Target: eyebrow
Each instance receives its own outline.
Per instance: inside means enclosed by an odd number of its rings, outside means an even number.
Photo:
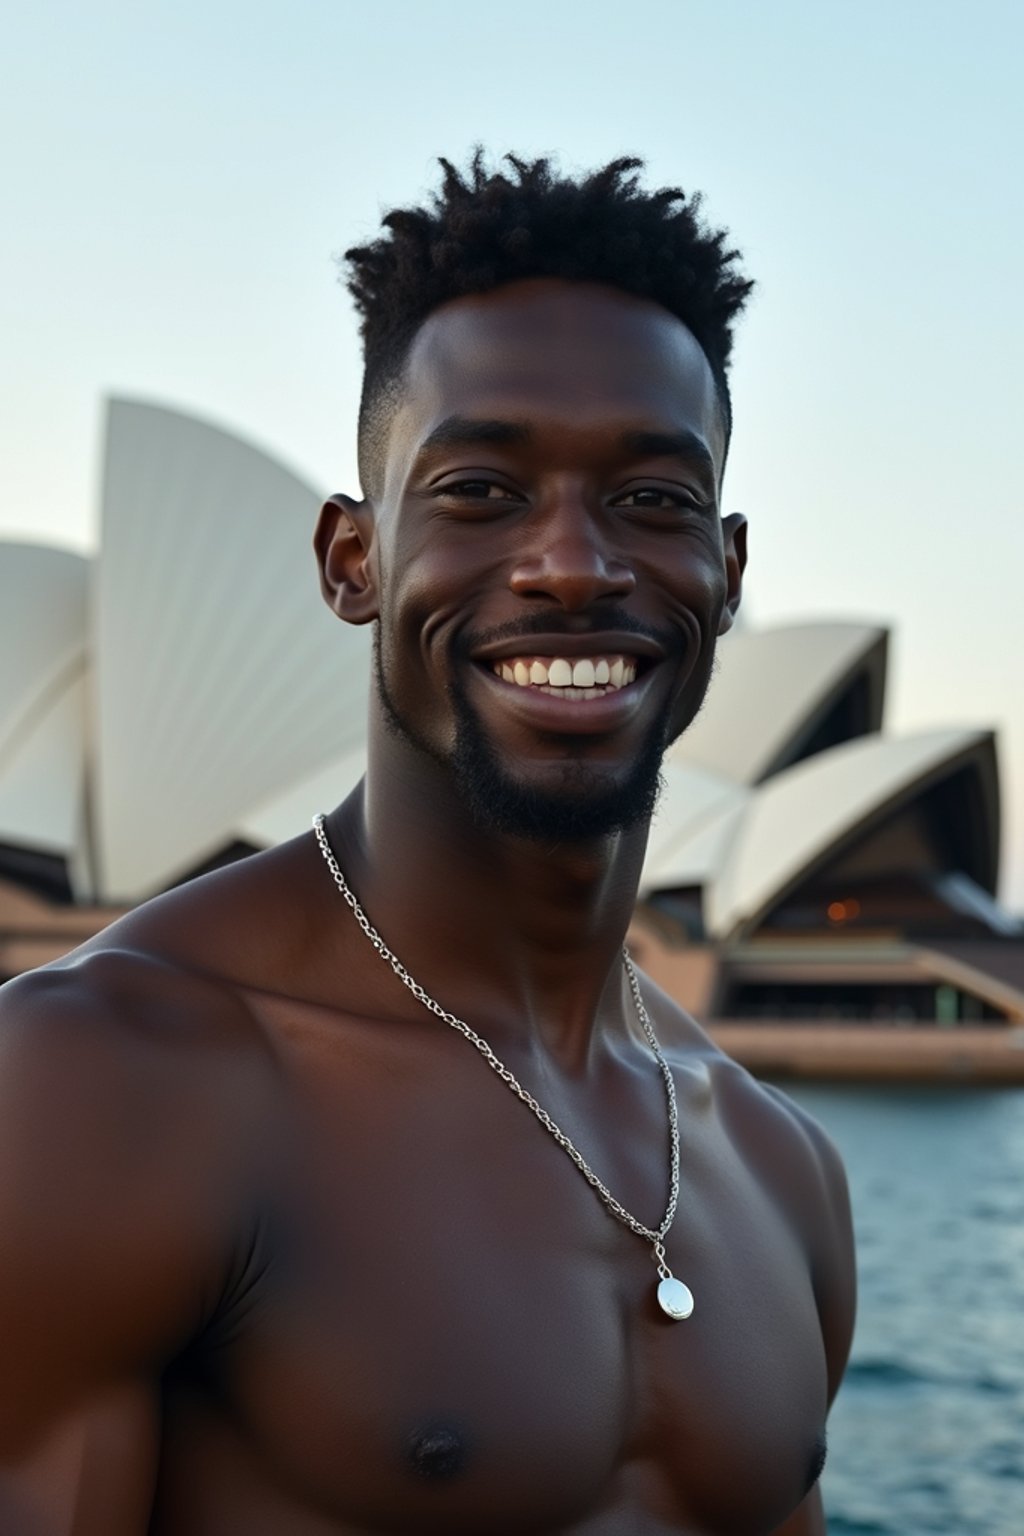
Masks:
[[[438,447],[480,444],[486,444],[498,446],[526,442],[532,437],[532,429],[525,423],[496,419],[480,419],[453,415],[442,421],[426,438],[421,445],[421,451]]]
[[[535,435],[530,423],[501,419],[486,419],[452,415],[442,421],[422,442],[420,452],[442,447],[479,445],[504,446],[528,443]],[[675,458],[697,463],[714,476],[716,469],[714,457],[707,443],[699,434],[687,428],[672,431],[656,430],[631,430],[623,434],[619,441],[624,452],[633,457]]]
[[[700,435],[688,429],[683,429],[676,431],[634,431],[625,433],[621,440],[623,448],[632,455],[639,457],[670,457],[693,461],[714,472],[715,462],[710,448]]]

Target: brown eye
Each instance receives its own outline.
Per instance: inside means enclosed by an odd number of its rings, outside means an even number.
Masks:
[[[681,492],[673,492],[659,487],[641,487],[626,494],[618,500],[617,505],[630,506],[647,509],[664,510],[693,509],[695,504],[691,497]]]
[[[508,499],[510,494],[505,488],[495,482],[479,479],[459,482],[441,487],[441,494],[461,496],[471,499]]]

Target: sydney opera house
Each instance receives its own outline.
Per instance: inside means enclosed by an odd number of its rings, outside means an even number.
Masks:
[[[235,436],[189,416],[132,399],[109,405],[96,558],[48,547],[0,542],[0,980],[56,957],[148,895],[307,828],[313,811],[335,804],[362,774],[369,635],[338,624],[320,601],[309,543],[318,494],[285,466]],[[642,963],[689,1008],[756,1065],[786,1069],[818,1040],[840,1073],[866,1041],[919,1063],[934,1049],[942,1072],[959,1062],[984,1074],[982,1041],[1024,1068],[1024,926],[997,901],[1000,807],[995,737],[990,730],[942,728],[896,736],[883,729],[888,634],[871,623],[820,622],[737,630],[721,642],[716,675],[701,714],[669,755],[631,939]]]

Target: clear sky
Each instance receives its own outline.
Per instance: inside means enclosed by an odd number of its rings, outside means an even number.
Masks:
[[[374,233],[382,209],[418,198],[434,181],[433,156],[463,157],[476,140],[496,151],[557,152],[568,166],[589,166],[624,152],[645,156],[651,181],[705,190],[709,217],[729,227],[760,287],[739,335],[734,373],[735,433],[724,504],[750,517],[749,621],[850,616],[894,625],[887,730],[978,724],[998,728],[1004,799],[1003,899],[1024,910],[1024,435],[1019,426],[1024,368],[1023,6],[1015,0],[539,0],[484,4],[460,0],[89,0],[38,0],[8,9],[0,52],[0,141],[4,162],[0,269],[0,534],[94,548],[101,398],[108,392],[136,393],[200,413],[257,440],[322,488],[354,488],[354,424],[360,366],[353,317],[332,265],[339,250]]]

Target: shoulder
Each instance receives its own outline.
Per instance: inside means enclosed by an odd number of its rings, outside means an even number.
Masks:
[[[62,1085],[82,1100],[91,1094],[102,1105],[126,1092],[147,1094],[154,1109],[160,1101],[176,1105],[179,1116],[190,1081],[198,1091],[213,1059],[231,1055],[233,1067],[270,1061],[267,1046],[237,995],[228,987],[157,952],[106,939],[100,947],[76,951],[62,961],[18,977],[0,988],[0,1087],[14,1075],[40,1092],[58,1092]]]
[[[274,991],[301,981],[320,955],[324,880],[320,856],[311,835],[305,834],[172,888],[141,903],[77,951],[76,956],[94,956],[110,950],[148,960],[152,966],[163,966],[165,981],[178,977],[208,984],[208,996],[223,1003],[248,991]]]
[[[0,1406],[0,1460],[26,1444],[105,1383],[150,1380],[183,1349],[213,1315],[245,1233],[245,1163],[255,1158],[258,1102],[265,1073],[251,1044],[240,1047],[245,1028],[224,1003],[152,956],[111,949],[19,977],[0,989],[0,1308],[0,1331],[7,1342]]]
[[[2,1277],[25,1296],[59,1272],[82,1276],[82,1297],[95,1303],[98,1294],[137,1300],[144,1312],[144,1288],[152,1286],[154,1301],[178,1277],[178,1300],[194,1306],[197,1287],[226,1257],[247,1172],[265,1126],[274,1066],[266,1044],[231,995],[153,955],[126,949],[106,948],[17,978],[0,989],[0,1250],[19,1256]],[[187,1331],[200,1319],[180,1317],[175,1322]]]

